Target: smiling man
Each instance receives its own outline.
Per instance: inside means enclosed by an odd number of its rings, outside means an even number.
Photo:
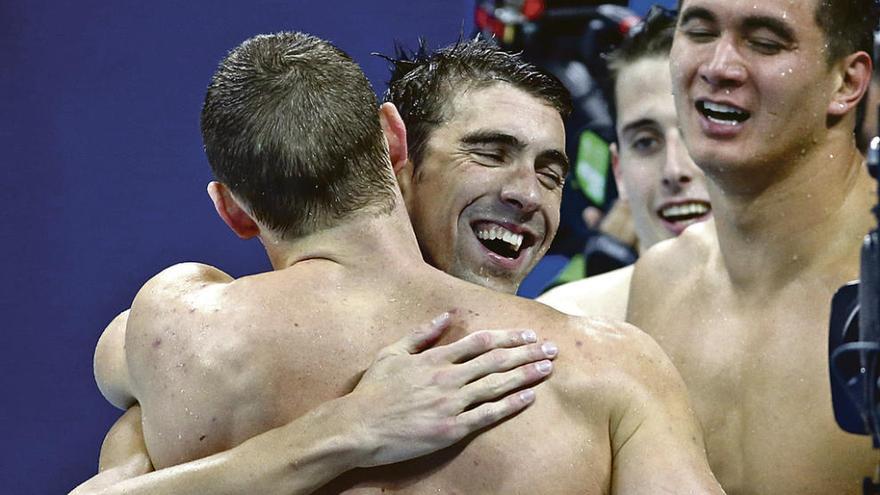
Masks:
[[[616,118],[618,142],[611,145],[612,165],[621,201],[629,204],[640,254],[660,242],[680,235],[688,226],[712,218],[705,177],[688,154],[680,135],[668,67],[675,23],[672,12],[656,7],[611,56],[610,65],[614,79]],[[633,265],[553,288],[537,300],[569,314],[599,316],[623,320],[625,316]]]
[[[637,264],[632,282],[627,319],[654,335],[683,375],[705,431],[711,467],[729,494],[856,494],[877,460],[867,438],[846,434],[836,426],[831,407],[827,346],[830,299],[839,286],[859,276],[859,252],[863,236],[872,227],[871,208],[876,202],[875,190],[855,141],[856,110],[871,79],[872,0],[683,0],[671,55],[672,86],[682,132],[690,154],[706,175],[715,219],[647,252]]]
[[[562,119],[558,104],[561,87],[546,84],[542,72],[486,42],[459,43],[428,55],[423,47],[413,56],[398,61],[385,98],[396,105],[407,128],[410,160],[396,175],[425,260],[455,277],[512,294],[549,248],[558,227],[562,188],[568,169]]]
[[[407,176],[407,132],[393,104],[383,105],[377,118],[370,84],[349,57],[326,42],[299,32],[254,37],[233,50],[214,75],[203,110],[202,127],[208,158],[218,179],[208,187],[219,215],[239,237],[260,237],[275,270],[235,280],[212,267],[190,263],[170,267],[149,281],[136,297],[126,330],[124,352],[132,391],[143,409],[143,436],[154,467],[169,467],[187,461],[173,481],[158,471],[120,493],[309,493],[331,480],[321,493],[514,493],[631,494],[676,491],[698,494],[722,493],[710,472],[681,380],[654,342],[630,326],[564,316],[544,306],[456,279],[424,263],[400,193],[394,186],[394,174]],[[563,352],[529,332],[483,333],[425,353],[420,366],[387,370],[386,382],[369,380],[375,388],[402,379],[419,383],[387,419],[393,423],[419,407],[421,416],[441,418],[430,427],[393,429],[397,443],[419,450],[436,437],[458,436],[488,426],[531,403],[534,391],[520,389],[552,373],[558,379],[540,384],[540,399],[515,419],[481,431],[456,446],[415,461],[377,469],[365,469],[409,458],[397,455],[390,459],[371,433],[371,411],[334,411],[380,346],[453,304],[469,315],[463,333],[488,325],[527,325],[556,340]],[[498,196],[504,207],[494,206],[489,188],[455,203],[473,235],[479,235],[482,223],[541,226],[533,207]],[[505,168],[515,169],[504,177],[521,177],[528,167],[518,160],[485,164],[477,152],[457,164],[459,172],[488,170],[480,180],[504,189],[491,180]],[[516,136],[519,127],[483,122],[476,136]],[[517,75],[508,83],[497,72],[487,85],[463,86],[462,93],[514,87]],[[491,55],[487,44],[457,45],[447,56]],[[562,100],[539,103],[561,123],[565,92]],[[496,62],[530,70],[513,56],[495,52]],[[447,397],[428,393],[437,384],[451,384]],[[343,431],[327,431],[320,418],[330,416]],[[321,429],[287,428],[305,418]],[[494,334],[502,342],[489,355],[473,351],[495,345]],[[534,78],[554,88],[555,81],[534,71]],[[220,451],[234,447],[241,454],[229,457]],[[470,407],[505,394],[504,400]],[[549,192],[555,186],[536,178]]]

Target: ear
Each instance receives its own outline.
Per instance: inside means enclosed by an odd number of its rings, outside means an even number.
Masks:
[[[406,129],[397,109],[392,103],[385,103],[380,106],[379,113],[380,121],[382,129],[388,144],[391,163],[395,174],[403,167],[408,158]]]
[[[854,109],[865,94],[870,84],[873,69],[871,59],[866,52],[861,51],[850,55],[841,60],[838,65],[840,77],[828,109],[828,115],[842,117]]]
[[[611,155],[611,165],[618,193],[618,197],[623,200],[627,200],[628,199],[625,185],[623,181],[619,163],[619,152],[617,143],[611,143],[609,147]]]
[[[258,225],[238,202],[224,184],[216,181],[213,181],[208,184],[207,191],[211,199],[218,214],[234,233],[242,239],[250,239],[260,234],[260,229]]]

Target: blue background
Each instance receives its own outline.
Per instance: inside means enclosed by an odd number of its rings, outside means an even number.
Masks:
[[[470,34],[473,0],[275,1],[196,0],[175,2],[9,0],[0,3],[0,156],[2,160],[2,240],[3,279],[0,301],[3,319],[0,418],[4,445],[0,451],[0,493],[43,494],[65,493],[94,473],[103,435],[120,413],[102,399],[92,378],[92,353],[101,331],[113,316],[128,306],[141,283],[169,264],[191,259],[217,265],[236,277],[269,268],[258,242],[239,242],[215,214],[204,189],[211,176],[201,148],[198,120],[204,90],[215,66],[228,50],[252,34],[296,29],[330,39],[360,62],[378,91],[384,91],[386,63],[369,52],[391,53],[393,39],[413,47],[420,34],[436,46],[454,41],[462,30]],[[643,12],[648,2],[634,2],[633,7]]]

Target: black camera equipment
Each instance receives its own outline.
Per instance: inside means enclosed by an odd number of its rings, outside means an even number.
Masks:
[[[879,227],[869,231],[864,240],[861,253],[860,280],[843,287],[836,293],[832,302],[829,343],[829,357],[832,380],[832,396],[836,421],[841,428],[850,433],[872,436],[873,448],[880,449],[880,369],[880,230],[880,203],[872,209]],[[880,137],[875,136],[870,142],[867,159],[869,172],[878,182],[878,198],[880,198],[880,180],[877,175],[880,164]],[[880,495],[880,469],[874,478],[866,477],[863,481],[863,494],[868,495]],[[880,30],[875,34],[874,59],[880,61]]]

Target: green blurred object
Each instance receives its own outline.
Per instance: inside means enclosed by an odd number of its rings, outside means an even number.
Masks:
[[[577,158],[575,166],[575,185],[586,197],[596,205],[604,205],[606,197],[606,184],[610,158],[610,151],[608,143],[592,131],[587,130],[582,133],[579,140]]]

